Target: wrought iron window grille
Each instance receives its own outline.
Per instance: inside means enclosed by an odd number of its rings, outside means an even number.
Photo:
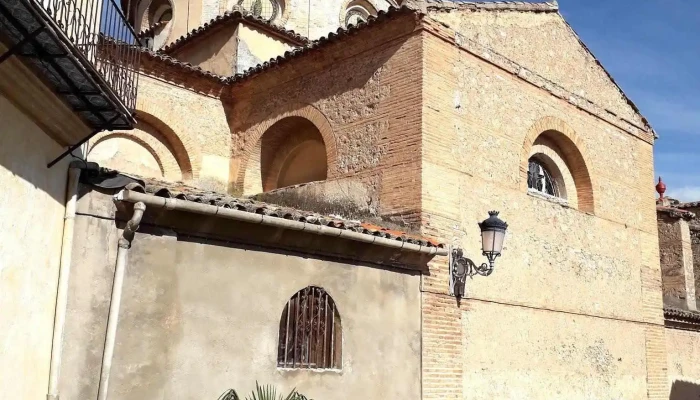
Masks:
[[[342,331],[340,316],[334,301],[326,291],[320,287],[310,286],[293,295],[285,306],[280,320],[278,354],[277,366],[281,368],[302,369],[341,369]]]
[[[529,159],[528,168],[528,189],[546,195],[554,197],[560,197],[558,186],[552,175],[545,165],[536,159]]]

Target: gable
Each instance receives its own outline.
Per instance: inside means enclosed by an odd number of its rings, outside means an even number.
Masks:
[[[237,57],[237,47],[236,32],[238,28],[238,24],[232,24],[221,28],[201,39],[193,42],[173,52],[172,56],[181,61],[189,63],[202,69],[223,76],[228,76],[234,74]]]
[[[555,8],[544,10],[533,11],[469,8],[457,6],[447,7],[429,7],[429,16],[433,19],[446,24],[467,39],[489,48],[548,80],[614,114],[641,127],[647,128],[648,124],[635,107]]]
[[[183,44],[170,51],[174,58],[221,76],[231,76],[244,71],[283,54],[292,49],[291,45],[244,21],[230,23],[213,30],[207,34]]]

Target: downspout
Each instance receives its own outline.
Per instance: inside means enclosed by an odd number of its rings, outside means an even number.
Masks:
[[[113,357],[119,314],[124,278],[127,262],[128,252],[135,234],[139,227],[146,205],[142,202],[135,202],[132,218],[128,221],[118,242],[118,247],[111,298],[107,326],[101,369],[98,391],[98,400],[106,400],[108,391],[109,380]]]
[[[79,181],[81,170],[71,163],[68,173],[66,192],[66,199],[59,271],[56,299],[55,314],[52,343],[47,400],[58,400],[58,383],[60,372],[65,324],[67,309],[67,304],[74,232],[74,228]]]

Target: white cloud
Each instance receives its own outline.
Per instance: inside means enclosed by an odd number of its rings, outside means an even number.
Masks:
[[[700,186],[686,186],[676,189],[672,189],[667,192],[666,196],[686,202],[700,201]]]

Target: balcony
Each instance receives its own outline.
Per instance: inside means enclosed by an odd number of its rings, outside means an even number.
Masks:
[[[126,20],[120,8],[114,0],[0,0],[0,41],[6,51],[0,51],[0,65],[16,55],[44,83],[95,133],[104,130],[120,130],[133,129],[134,122],[133,113],[136,102],[140,53],[137,48],[140,44],[132,28]],[[79,138],[71,138],[73,147],[81,144],[92,135],[83,135]]]

